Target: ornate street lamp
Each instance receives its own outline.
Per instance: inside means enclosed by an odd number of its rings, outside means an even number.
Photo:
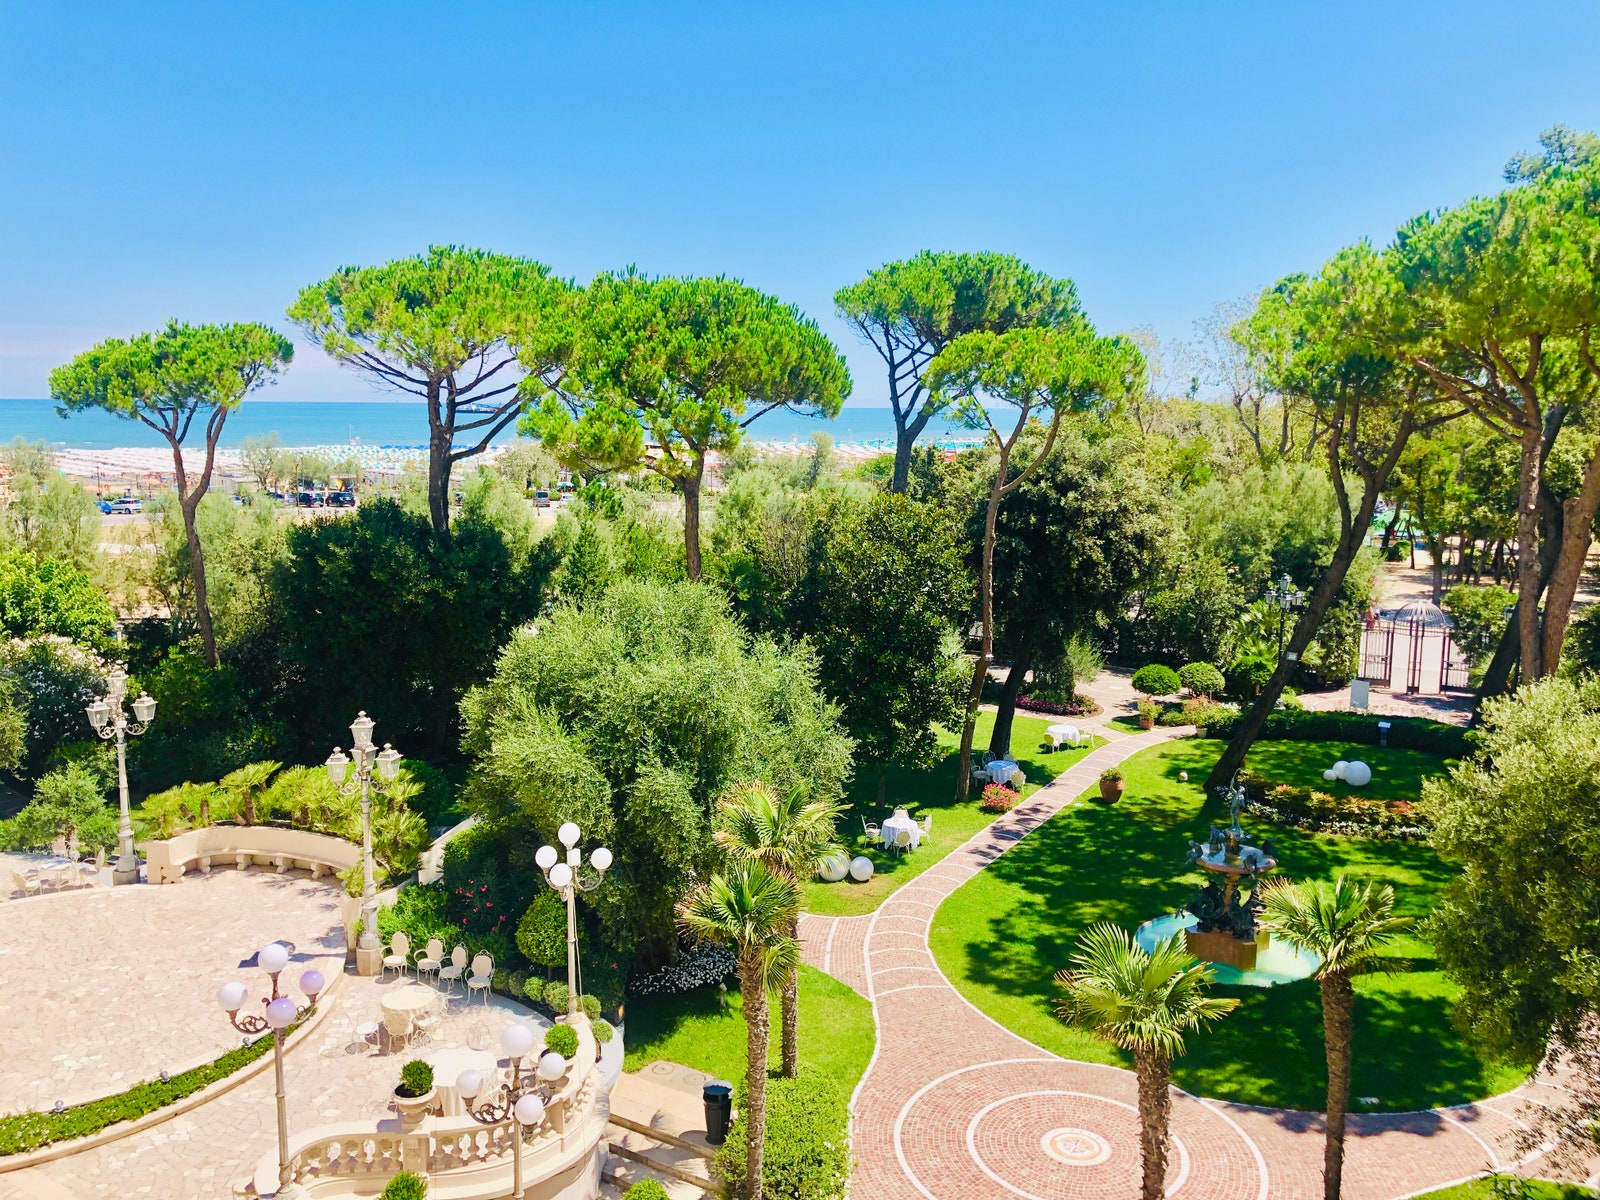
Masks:
[[[123,707],[128,678],[122,666],[116,664],[107,679],[108,695],[88,705],[86,711],[93,730],[102,740],[115,740],[118,767],[119,791],[118,855],[113,872],[114,884],[136,883],[138,879],[138,864],[134,849],[125,754],[126,736],[139,736],[148,730],[155,713],[156,701],[144,692],[132,702],[134,721],[129,721]]]
[[[1282,658],[1286,618],[1289,612],[1302,606],[1306,601],[1303,593],[1294,588],[1292,578],[1285,572],[1277,583],[1269,584],[1264,599],[1279,611],[1278,628],[1278,656]]]
[[[216,997],[235,1028],[249,1035],[272,1031],[276,1078],[276,1102],[278,1130],[279,1184],[274,1200],[297,1200],[305,1194],[290,1178],[286,1097],[283,1064],[283,1039],[285,1030],[308,1015],[315,1006],[317,996],[325,989],[326,982],[320,971],[309,969],[301,974],[298,985],[309,1001],[304,1007],[279,992],[279,975],[287,967],[291,948],[280,942],[274,942],[259,950],[256,964],[270,975],[272,996],[263,999],[264,1015],[239,1013],[250,995],[247,985],[237,981],[224,984]]]
[[[568,1015],[576,1014],[580,1009],[581,989],[577,945],[576,898],[577,891],[590,892],[599,886],[613,861],[612,851],[603,846],[595,848],[589,859],[589,872],[586,876],[583,855],[576,845],[581,839],[581,831],[575,823],[565,822],[558,828],[558,838],[566,848],[565,862],[561,861],[559,852],[550,845],[541,846],[534,858],[550,886],[561,893],[567,904],[568,928],[567,934],[568,984]]]
[[[521,1063],[533,1046],[533,1032],[524,1025],[511,1024],[501,1033],[501,1046],[510,1062],[513,1077],[500,1086],[499,1092],[481,1100],[484,1082],[482,1073],[474,1069],[463,1070],[456,1080],[456,1089],[467,1114],[480,1124],[495,1125],[511,1120],[513,1136],[513,1198],[523,1198],[522,1153],[524,1130],[539,1126],[551,1095],[547,1084],[559,1079],[567,1064],[558,1053],[548,1052],[540,1057],[532,1075],[543,1083],[536,1084],[530,1079],[524,1080]]]
[[[380,753],[371,739],[374,721],[362,710],[350,727],[353,741],[352,755],[346,755],[337,746],[325,763],[331,781],[346,794],[361,794],[363,861],[362,932],[357,950],[357,972],[362,975],[375,975],[381,970],[382,953],[377,934],[377,906],[372,848],[371,805],[370,785],[374,768],[382,781],[392,781],[397,777],[402,755],[387,743]],[[346,779],[353,763],[355,770],[354,777]]]

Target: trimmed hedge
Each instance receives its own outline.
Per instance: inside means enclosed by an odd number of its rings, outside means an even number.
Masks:
[[[1387,744],[1394,748],[1417,750],[1453,758],[1465,758],[1474,751],[1473,738],[1469,731],[1456,726],[1424,718],[1390,717],[1352,712],[1327,712],[1287,709],[1269,714],[1258,740],[1339,741],[1373,745],[1379,744],[1378,721],[1391,722]],[[1231,738],[1241,717],[1234,716],[1209,725],[1210,736],[1225,740]]]
[[[0,1156],[23,1153],[59,1142],[90,1136],[112,1125],[136,1119],[175,1102],[240,1070],[271,1050],[273,1037],[263,1035],[247,1046],[234,1049],[209,1063],[171,1077],[167,1082],[155,1080],[137,1084],[123,1092],[72,1106],[60,1112],[27,1112],[0,1118]],[[285,1031],[285,1038],[299,1026],[295,1025]]]
[[[1181,686],[1178,673],[1164,664],[1152,663],[1141,667],[1133,673],[1131,685],[1136,692],[1151,696],[1164,696],[1176,693]]]
[[[663,1184],[654,1179],[644,1179],[632,1185],[623,1196],[622,1200],[670,1200],[670,1195]]]
[[[427,1181],[417,1174],[407,1171],[402,1171],[389,1180],[378,1200],[426,1200],[428,1189]]]
[[[851,1167],[848,1102],[831,1078],[803,1063],[796,1078],[771,1078],[767,1084],[767,1111],[762,1200],[842,1200],[847,1191]],[[717,1152],[714,1169],[728,1183],[730,1195],[744,1195],[746,1148],[743,1122],[736,1119],[726,1142]],[[736,1095],[736,1108],[743,1110],[743,1095]]]

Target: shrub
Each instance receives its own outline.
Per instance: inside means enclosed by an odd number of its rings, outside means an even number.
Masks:
[[[434,1071],[431,1065],[420,1059],[412,1059],[402,1066],[396,1092],[403,1097],[414,1098],[425,1095],[434,1085]]]
[[[1515,605],[1515,595],[1507,589],[1498,585],[1484,586],[1457,585],[1444,594],[1441,606],[1454,620],[1453,639],[1470,664],[1476,665],[1490,656],[1499,640],[1508,620],[1508,610]]]
[[[1379,745],[1378,721],[1388,721],[1391,726],[1387,741],[1390,747],[1416,750],[1453,758],[1464,758],[1472,752],[1473,736],[1463,728],[1424,718],[1391,717],[1355,712],[1322,712],[1287,708],[1269,715],[1259,735],[1260,739],[1316,742],[1339,741]],[[1232,715],[1221,719],[1210,727],[1211,736],[1224,739],[1231,738],[1240,716]]]
[[[736,971],[737,965],[735,953],[727,947],[708,943],[696,947],[679,955],[677,959],[654,972],[631,980],[628,988],[638,995],[668,995],[682,993],[717,984]]]
[[[1247,797],[1246,809],[1280,824],[1306,830],[1358,837],[1400,840],[1424,840],[1428,835],[1429,823],[1425,815],[1414,802],[1402,800],[1384,800],[1355,796],[1337,797],[1314,789],[1263,781],[1252,778],[1243,781]]]
[[[807,1064],[802,1064],[797,1078],[772,1078],[767,1085],[767,1127],[764,1160],[764,1200],[799,1198],[806,1200],[839,1200],[846,1194],[851,1164],[848,1133],[849,1114],[846,1099],[832,1080]],[[742,1194],[747,1149],[743,1121],[736,1121],[725,1144],[718,1150],[714,1169],[728,1183],[730,1194]],[[736,1109],[743,1111],[742,1098],[736,1098]]]
[[[602,1004],[599,998],[593,995],[584,994],[580,998],[580,1007],[583,1013],[592,1021],[598,1018],[602,1008]]]
[[[1162,707],[1149,699],[1138,702],[1137,713],[1141,720],[1156,720],[1162,713]]]
[[[1080,697],[1070,701],[1048,698],[1039,692],[1019,695],[1016,700],[1017,708],[1053,715],[1076,716],[1090,715],[1098,711],[1098,707],[1093,700],[1087,697]]]
[[[563,966],[566,961],[566,907],[554,891],[547,889],[536,897],[523,914],[516,932],[517,947],[530,962],[545,967]]]
[[[1231,664],[1226,674],[1226,685],[1229,693],[1242,699],[1253,698],[1269,680],[1273,671],[1273,664],[1262,655],[1242,655]]]
[[[1120,769],[1114,768],[1109,768],[1101,772],[1099,778],[1101,782],[1118,782],[1122,781],[1124,777]]]
[[[380,1195],[379,1200],[426,1200],[428,1189],[427,1181],[420,1176],[408,1171],[401,1171],[390,1179]]]
[[[613,1040],[615,1036],[615,1029],[610,1023],[602,1019],[596,1019],[593,1023],[593,1032],[598,1044],[604,1046]]]
[[[510,971],[507,980],[507,991],[514,999],[527,999],[526,987],[528,975],[525,971]]]
[[[556,1014],[564,1014],[567,1010],[570,997],[570,990],[567,984],[561,981],[552,981],[544,986],[543,997],[544,1003]]]
[[[1179,691],[1180,684],[1179,675],[1168,666],[1152,663],[1137,669],[1132,678],[1132,685],[1135,690],[1148,696],[1169,695]]]
[[[984,788],[980,802],[980,809],[987,812],[1005,813],[1011,810],[1020,798],[1017,791],[1001,783],[991,783]]]
[[[1221,704],[1204,697],[1186,701],[1182,710],[1186,723],[1208,731],[1220,722],[1236,719],[1240,711],[1234,706]]]
[[[578,1046],[578,1037],[576,1031],[568,1025],[556,1024],[546,1031],[544,1039],[545,1050],[559,1054],[563,1059],[571,1059],[576,1053]]]
[[[1194,662],[1181,667],[1178,672],[1179,682],[1195,696],[1208,697],[1221,693],[1227,685],[1222,672],[1212,664],[1204,662]]]
[[[663,1184],[653,1179],[644,1179],[632,1185],[623,1195],[622,1200],[670,1200],[670,1196]]]

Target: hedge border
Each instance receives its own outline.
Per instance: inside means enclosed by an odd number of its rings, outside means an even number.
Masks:
[[[1468,758],[1475,749],[1475,735],[1465,728],[1426,718],[1395,716],[1349,711],[1324,711],[1283,709],[1269,715],[1257,739],[1315,742],[1340,741],[1375,746],[1379,744],[1379,721],[1389,722],[1387,748],[1416,750],[1458,759]],[[1241,717],[1215,723],[1209,727],[1211,737],[1227,740],[1231,738]]]

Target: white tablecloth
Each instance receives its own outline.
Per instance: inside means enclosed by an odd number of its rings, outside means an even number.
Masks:
[[[455,1085],[461,1073],[470,1068],[480,1072],[484,1081],[478,1099],[497,1099],[503,1076],[498,1064],[502,1061],[494,1052],[475,1050],[465,1047],[449,1047],[424,1052],[420,1057],[434,1067],[435,1081],[444,1115],[449,1116],[464,1115]]]
[[[1056,747],[1069,741],[1075,746],[1080,745],[1081,733],[1078,727],[1074,725],[1061,723],[1048,726],[1047,733]]]
[[[894,844],[898,830],[907,830],[910,834],[910,848],[915,849],[922,835],[921,827],[908,816],[902,816],[897,814],[885,820],[882,825],[883,839],[886,846]]]
[[[987,772],[991,781],[995,783],[1008,783],[1019,771],[1019,767],[1015,762],[1004,760],[998,760],[988,765]]]

